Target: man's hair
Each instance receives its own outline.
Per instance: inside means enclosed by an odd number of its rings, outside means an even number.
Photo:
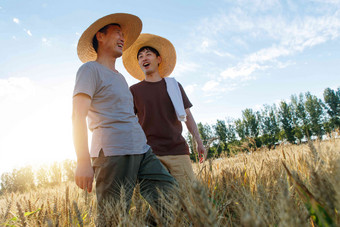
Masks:
[[[137,54],[137,60],[139,55],[142,51],[147,50],[148,50],[154,53],[154,55],[155,53],[157,57],[160,56],[159,52],[154,48],[149,46],[145,46],[141,48],[140,48]]]
[[[116,23],[112,23],[107,25],[106,25],[99,30],[97,31],[99,32],[106,34],[107,30],[109,27],[110,26],[117,26],[122,27],[118,24]],[[96,52],[97,54],[98,46],[98,41],[96,37],[97,32],[96,33],[94,36],[92,40],[92,44],[94,49]]]

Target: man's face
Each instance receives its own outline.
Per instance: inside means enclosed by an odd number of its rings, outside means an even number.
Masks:
[[[157,71],[158,70],[158,66],[161,62],[161,58],[160,56],[156,56],[156,54],[151,51],[147,49],[145,49],[138,54],[138,63],[145,75],[149,75]]]
[[[124,43],[124,35],[121,28],[119,26],[115,25],[111,25],[107,28],[106,33],[97,32],[98,36],[97,35],[98,42],[101,48],[105,53],[112,54],[115,58],[122,56]]]

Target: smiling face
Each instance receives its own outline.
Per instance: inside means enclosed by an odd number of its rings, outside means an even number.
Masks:
[[[161,57],[155,53],[149,48],[145,48],[139,52],[137,57],[139,65],[144,73],[146,75],[150,75],[158,71],[158,67],[161,62]]]
[[[98,53],[103,53],[108,54],[116,58],[122,56],[124,43],[124,35],[120,26],[116,25],[109,25],[105,32],[97,32],[96,36],[98,41]]]

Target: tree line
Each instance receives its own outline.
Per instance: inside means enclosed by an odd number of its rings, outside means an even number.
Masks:
[[[228,155],[242,151],[253,151],[261,147],[266,147],[270,149],[281,143],[285,143],[298,144],[316,138],[321,139],[325,136],[332,137],[332,133],[339,135],[340,125],[340,87],[336,90],[326,88],[323,93],[323,100],[314,95],[309,92],[292,95],[289,101],[282,101],[277,105],[264,105],[262,109],[258,111],[248,108],[242,111],[242,117],[238,119],[219,120],[213,125],[198,123],[198,129],[204,145],[208,151],[208,157],[218,157],[221,155]],[[191,159],[197,162],[197,155],[195,151],[195,144],[192,139],[192,137],[188,132],[186,139],[189,145],[191,152]]]
[[[32,166],[28,166],[17,169],[13,169],[12,172],[6,172],[1,175],[0,194],[7,192],[22,192],[33,189],[41,187],[45,187],[52,186],[68,181],[74,181],[74,171],[76,166],[76,162],[72,160],[66,160],[62,162],[54,162],[51,166],[44,165],[37,169],[38,170],[33,170]]]
[[[222,155],[230,155],[231,153],[255,151],[257,148],[264,147],[271,149],[276,145],[282,143],[299,143],[314,138],[322,139],[324,135],[332,136],[332,133],[337,131],[339,136],[340,124],[340,86],[336,91],[326,87],[323,94],[323,101],[308,92],[304,94],[292,95],[290,101],[281,101],[279,105],[264,105],[260,111],[255,111],[249,108],[242,111],[242,117],[238,119],[219,120],[213,125],[198,123],[198,129],[204,145],[208,151],[208,157],[219,157]],[[4,192],[21,192],[35,188],[51,186],[65,182],[74,180],[74,171],[76,166],[76,162],[71,160],[66,160],[62,163],[56,162],[49,166],[42,166],[35,172],[31,166],[15,169],[11,172],[6,172],[1,175],[0,194]],[[189,132],[186,137],[188,143],[191,151],[190,157],[193,161],[197,161],[197,155],[195,151],[195,145]]]

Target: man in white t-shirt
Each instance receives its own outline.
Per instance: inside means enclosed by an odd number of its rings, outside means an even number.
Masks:
[[[96,178],[96,190],[100,219],[106,219],[103,217],[111,212],[104,212],[105,203],[109,201],[115,204],[120,200],[121,186],[125,189],[127,203],[129,206],[135,183],[140,183],[142,195],[156,210],[160,209],[157,190],[166,191],[170,189],[175,181],[152,152],[150,147],[146,143],[146,139],[143,131],[138,122],[133,109],[133,99],[125,79],[115,68],[116,59],[122,56],[123,52],[136,40],[141,31],[142,23],[139,18],[133,15],[120,13],[106,16],[93,23],[82,35],[78,44],[78,56],[84,64],[78,69],[73,96],[73,111],[72,115],[73,125],[74,144],[77,156],[77,166],[75,174],[75,180],[77,185],[88,192],[92,191],[93,178]],[[92,143],[89,153],[87,127],[92,131]],[[99,225],[106,225],[103,220],[99,220]]]

